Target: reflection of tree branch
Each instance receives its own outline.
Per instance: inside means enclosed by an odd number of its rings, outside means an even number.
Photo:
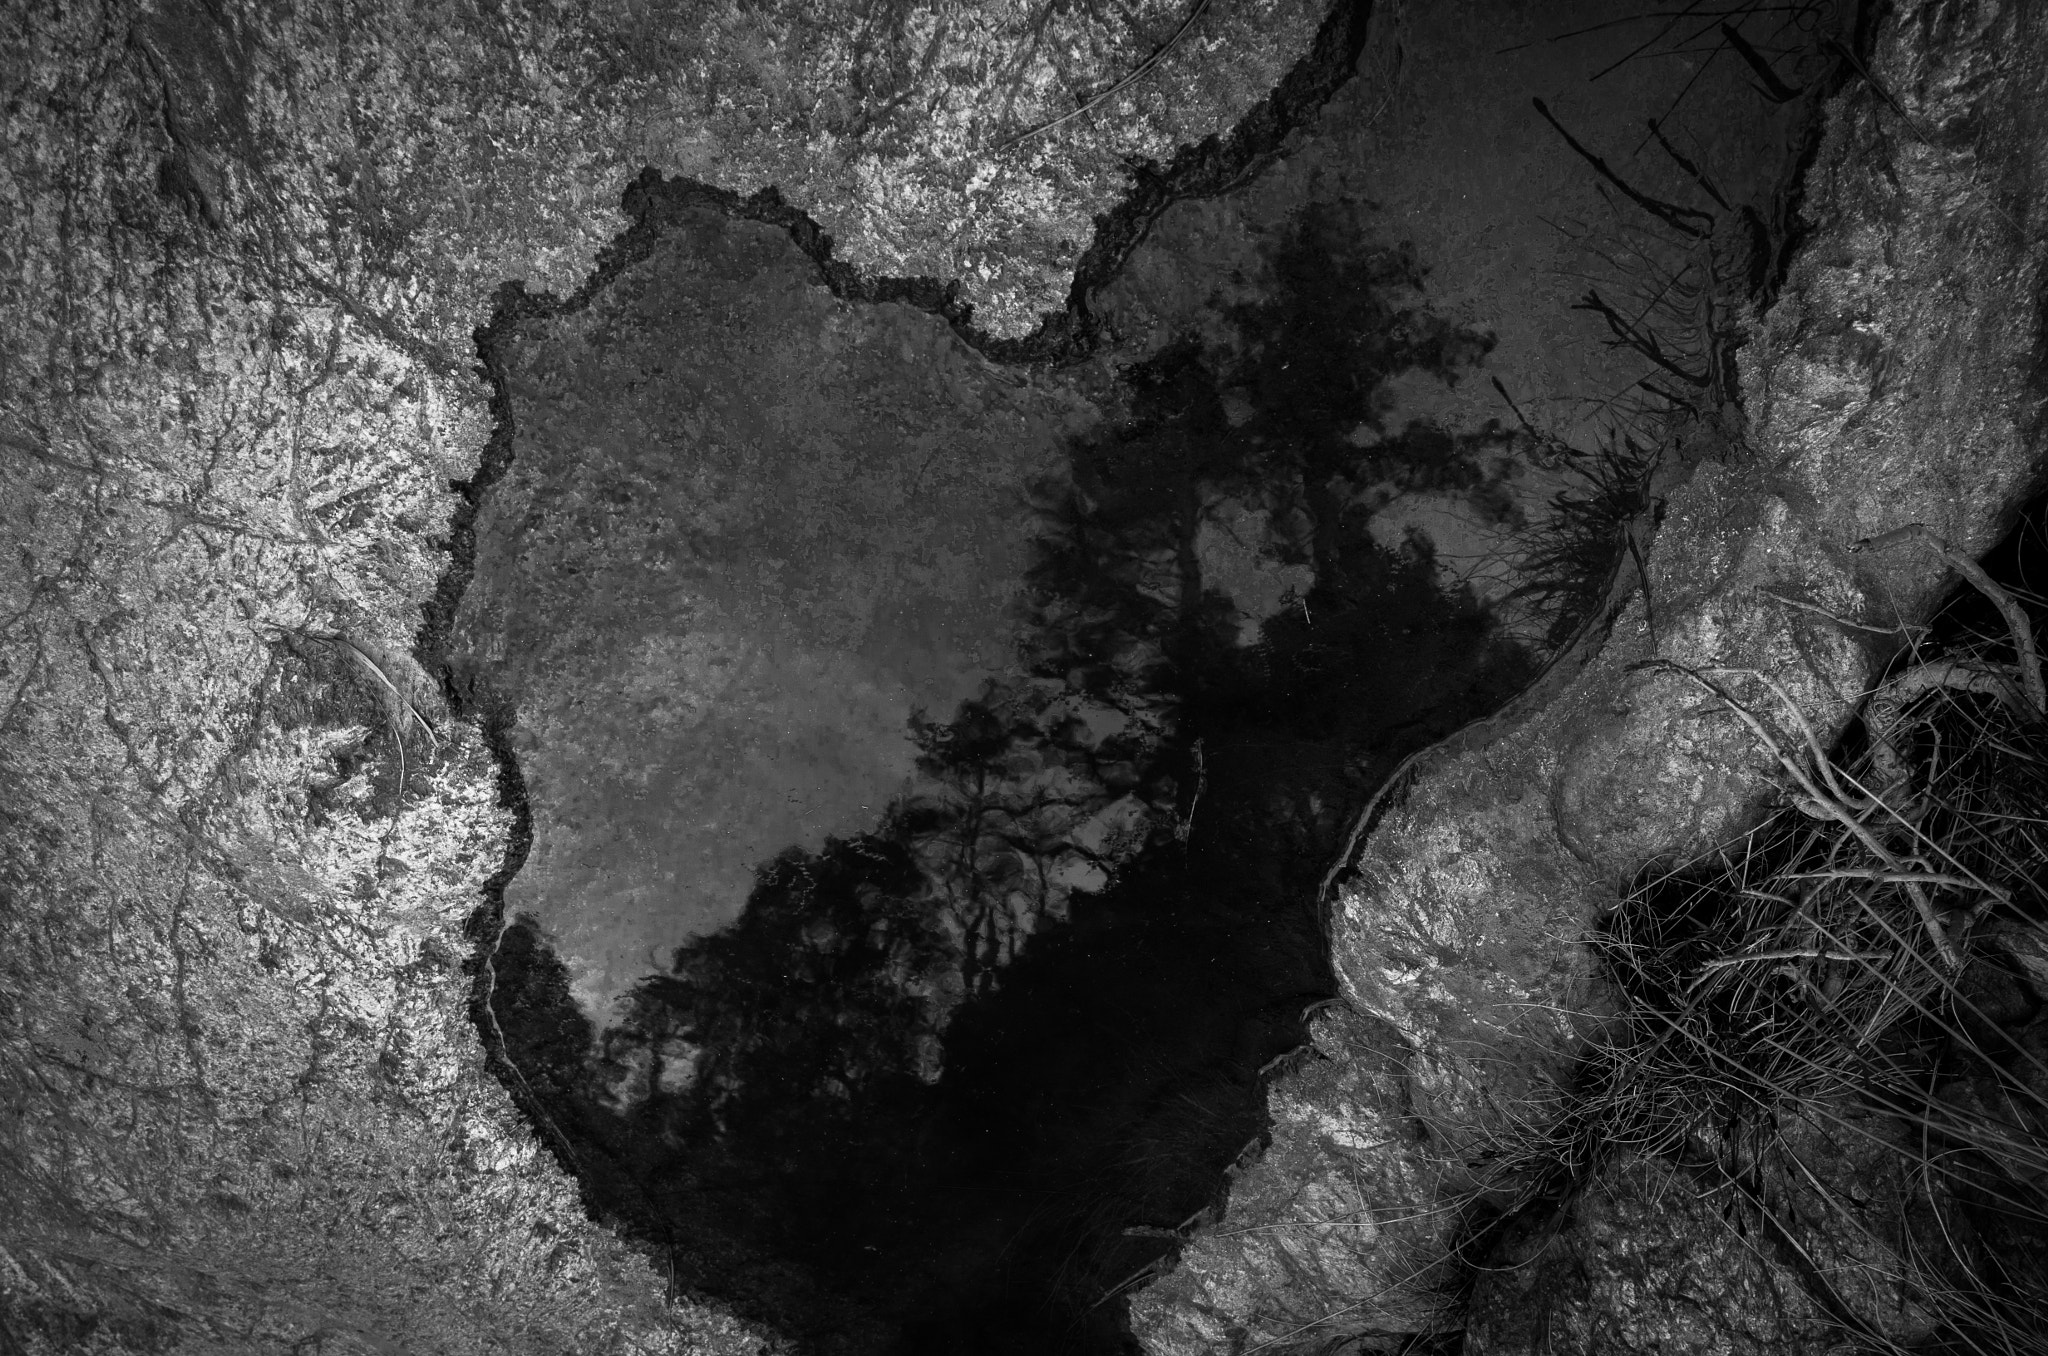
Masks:
[[[1696,238],[1704,237],[1714,224],[1713,215],[1699,210],[1669,203],[1640,192],[1620,177],[1605,161],[1574,138],[1551,112],[1542,99],[1533,97],[1532,103],[1538,113],[1551,125],[1573,150],[1605,179],[1646,211],[1682,234]]]
[[[1592,311],[1602,316],[1612,332],[1617,336],[1616,342],[1630,348],[1693,387],[1704,389],[1710,383],[1707,375],[1693,373],[1681,366],[1664,351],[1653,334],[1639,328],[1626,320],[1594,290],[1589,290],[1583,300],[1573,305],[1572,309]]]
[[[1727,43],[1753,72],[1761,83],[1764,95],[1775,103],[1787,103],[1797,99],[1802,92],[1789,86],[1778,76],[1768,60],[1752,45],[1734,25],[1724,22],[1720,26],[1720,30]]]

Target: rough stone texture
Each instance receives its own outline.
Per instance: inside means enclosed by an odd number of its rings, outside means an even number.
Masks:
[[[1181,0],[1112,5],[897,0],[887,3],[741,5],[711,1],[653,16],[643,4],[563,8],[563,44],[589,51],[587,79],[602,80],[622,126],[616,152],[743,192],[774,185],[818,219],[851,262],[876,273],[958,280],[981,325],[997,335],[1021,335],[1061,304],[1098,215],[1126,192],[1131,164],[1168,161],[1175,148],[1225,131],[1269,92],[1308,46],[1328,7],[1313,0],[1234,0],[1206,5],[1152,72],[1080,117],[1019,140],[1114,86],[1175,35],[1195,7]]]
[[[456,480],[473,470],[490,420],[471,338],[503,280],[571,293],[621,226],[618,192],[649,161],[747,191],[772,182],[818,214],[856,265],[958,278],[986,328],[1015,335],[1061,301],[1093,217],[1126,191],[1128,166],[1236,122],[1302,53],[1323,12],[1297,0],[1207,5],[1155,74],[1086,116],[1005,149],[1000,139],[1107,87],[1165,39],[1188,11],[1164,1],[1127,7],[981,6],[249,5],[161,2],[16,5],[0,10],[0,504],[11,545],[0,578],[0,899],[0,1334],[8,1345],[268,1349],[320,1340],[384,1350],[759,1349],[760,1338],[689,1305],[664,1311],[644,1264],[583,1221],[572,1191],[511,1112],[468,1027],[465,922],[500,866],[508,827],[475,735],[447,725],[407,648],[440,575]]]
[[[696,49],[676,68],[651,60],[627,25],[601,35],[637,65],[645,90],[628,116],[647,163],[744,191],[777,184],[840,241],[847,258],[872,272],[958,280],[981,325],[996,335],[1020,336],[1061,305],[1095,220],[1126,192],[1129,165],[1168,161],[1175,148],[1224,132],[1268,93],[1308,47],[1329,6],[1310,0],[1233,0],[1205,5],[1152,72],[1083,115],[1028,137],[1114,86],[1176,34],[1196,6],[1181,0],[1112,4],[900,2],[876,4],[701,5],[702,16],[675,16],[670,42]]]
[[[89,71],[146,86],[140,136],[165,163],[164,182],[209,224],[262,223],[272,239],[264,263],[375,314],[432,312],[430,332],[459,363],[484,290],[509,277],[567,294],[618,226],[617,192],[645,164],[748,192],[773,185],[816,216],[850,261],[873,272],[957,279],[992,333],[1021,335],[1062,302],[1094,221],[1127,191],[1127,163],[1165,160],[1174,147],[1231,126],[1267,93],[1309,45],[1324,8],[1307,0],[1237,0],[1210,6],[1152,74],[1088,115],[1002,151],[1003,140],[1111,86],[1172,33],[1187,10],[1176,0],[1110,7],[1009,3],[739,4],[523,3],[482,8],[433,4],[213,6],[170,0],[155,5],[16,6],[10,14],[10,98],[41,98],[37,85],[58,72]],[[365,268],[388,279],[413,273],[433,283],[431,298],[363,285]]]
[[[1674,492],[1649,560],[1649,614],[1638,594],[1579,673],[1557,672],[1515,710],[1447,745],[1420,770],[1405,804],[1384,818],[1333,906],[1333,948],[1346,998],[1361,1014],[1275,1090],[1273,1147],[1233,1183],[1229,1215],[1187,1250],[1180,1270],[1137,1301],[1139,1329],[1153,1352],[1235,1351],[1450,1324],[1429,1304],[1470,1180],[1464,1160],[1544,1107],[1542,1076],[1568,1048],[1568,1013],[1589,1007],[1576,940],[1617,883],[1645,861],[1699,847],[1736,829],[1773,786],[1767,754],[1690,679],[1633,667],[1645,659],[1768,673],[1826,743],[1837,733],[1892,644],[1873,630],[1922,615],[1947,573],[1923,554],[1849,555],[1855,538],[1921,520],[1973,554],[1989,546],[2037,475],[2043,140],[2029,134],[2048,105],[2038,14],[2020,3],[1903,5],[1877,36],[1873,73],[1904,111],[1860,84],[1829,107],[1827,136],[1806,180],[1808,236],[1743,366],[1748,442]],[[1324,1230],[1315,1246],[1285,1249],[1264,1239],[1318,1217],[1311,1200],[1347,1191],[1352,1218],[1410,1220],[1405,1233]],[[1684,1227],[1660,1234],[1655,1211],[1614,1206],[1615,1234],[1633,1254],[1679,1245]],[[1724,1295],[1699,1310],[1713,1322],[1751,1325],[1764,1348],[1799,1329]],[[1784,738],[1793,724],[1758,680],[1728,681]],[[1685,1273],[1706,1285],[1739,1282],[1703,1268]]]
[[[1650,583],[1665,629],[1655,653],[1683,665],[1751,667],[1775,677],[1828,744],[1888,650],[1873,635],[1830,624],[1825,613],[1879,629],[1918,616],[1951,577],[1915,548],[1850,556],[1853,541],[1921,521],[1968,555],[1978,555],[2007,530],[2020,493],[2039,474],[2041,207],[2048,169],[2038,132],[2048,112],[2048,64],[2035,60],[2036,17],[2019,5],[1912,6],[1884,29],[1872,73],[1899,102],[1905,117],[1865,89],[1834,109],[1806,185],[1813,228],[1745,363],[1745,400],[1758,462],[1709,472],[1675,499]],[[1559,783],[1560,829],[1581,853],[1617,872],[1658,854],[1705,847],[1749,809],[1739,786],[1756,784],[1770,757],[1724,720],[1709,734],[1689,709],[1687,680],[1664,673],[1632,679],[1622,722],[1595,717]],[[1820,613],[1770,602],[1768,592],[1821,609]],[[1768,710],[1770,697],[1751,686],[1746,694]]]
[[[852,256],[879,266],[960,272],[991,323],[1021,327],[1064,292],[1073,236],[1122,188],[1121,161],[1233,120],[1293,58],[1318,16],[1305,7],[1219,6],[1157,84],[1016,153],[1003,171],[975,153],[995,114],[1023,120],[1057,107],[1063,85],[1096,88],[1150,49],[1171,7],[1088,15],[886,8],[879,47],[838,9],[652,14],[642,6],[222,6],[163,4],[9,5],[0,16],[0,446],[9,547],[0,581],[0,807],[0,1202],[0,1328],[10,1348],[272,1350],[316,1340],[379,1350],[760,1350],[761,1339],[710,1312],[662,1306],[645,1264],[583,1220],[572,1189],[515,1118],[468,1025],[465,922],[499,864],[508,823],[474,734],[426,739],[384,680],[442,719],[406,649],[445,560],[436,546],[489,423],[469,338],[504,278],[569,292],[622,221],[612,206],[625,179],[651,158],[749,187],[772,177],[829,191]],[[804,132],[801,99],[847,101],[852,125]],[[890,64],[908,41],[928,63],[852,87],[859,62]],[[955,111],[906,133],[896,109]]]
[[[913,713],[944,720],[992,674],[1010,669],[1032,524],[1029,484],[1062,468],[1062,438],[1094,417],[1084,401],[987,362],[936,317],[904,307],[835,300],[784,231],[706,209],[675,220],[649,257],[607,282],[586,308],[526,324],[500,348],[514,448],[511,468],[478,515],[476,569],[457,635],[466,665],[518,713],[510,734],[536,824],[532,854],[507,891],[508,908],[538,918],[576,977],[578,999],[602,1023],[614,996],[667,964],[669,950],[734,920],[759,869],[783,850],[871,832],[914,779]]]
[[[1688,855],[1726,837],[1753,808],[1777,763],[1742,723],[1712,708],[1713,697],[1696,679],[1667,669],[1633,673],[1625,666],[1654,658],[1692,670],[1739,669],[1770,676],[1826,741],[1842,726],[1881,659],[1863,634],[1772,595],[1817,607],[1832,615],[1883,626],[1893,615],[1873,617],[1872,600],[1847,568],[1844,540],[1759,485],[1756,466],[1709,464],[1671,499],[1649,575],[1650,607],[1658,628],[1654,640],[1640,608],[1630,618],[1636,629],[1617,631],[1567,732],[1564,762],[1550,791],[1558,835],[1573,851],[1616,882],[1656,857]],[[1788,714],[1761,680],[1742,673],[1714,673],[1714,680],[1731,690],[1797,750],[1805,749]],[[2011,495],[2027,467],[2009,453],[2003,480]],[[1941,577],[1924,558],[1916,563],[1921,594]],[[1758,422],[1758,456],[1769,457],[1775,428]],[[1781,462],[1797,462],[1800,449],[1789,445]]]
[[[508,827],[479,738],[446,722],[407,647],[445,560],[435,544],[486,431],[481,389],[463,374],[464,330],[479,314],[471,282],[509,259],[578,257],[586,238],[537,194],[430,247],[420,203],[307,188],[362,127],[311,94],[344,36],[269,49],[255,28],[187,10],[7,8],[0,267],[0,472],[8,548],[0,581],[0,817],[0,1329],[10,1350],[281,1350],[317,1341],[376,1351],[763,1350],[763,1340],[713,1312],[665,1307],[645,1262],[584,1220],[574,1190],[515,1115],[468,1024],[467,923],[502,860]],[[385,211],[413,223],[402,251],[374,218]],[[429,740],[397,697],[404,690],[444,737]],[[498,129],[486,119],[465,128],[483,148]]]
[[[1600,1170],[1561,1214],[1529,1225],[1496,1256],[1498,1269],[1481,1280],[1469,1319],[1466,1348],[1477,1356],[1551,1353],[1708,1352],[1742,1356],[1839,1350],[1845,1338],[1839,1319],[1815,1293],[1814,1276],[1824,1277],[1835,1298],[1902,1347],[1927,1334],[1926,1312],[1899,1301],[1880,1278],[1895,1273],[1900,1261],[1881,1241],[1897,1231],[1901,1204],[1911,1196],[1899,1158],[1865,1142],[1860,1155],[1806,1135],[1799,1151],[1829,1174],[1827,1202],[1780,1162],[1762,1176],[1771,1202],[1768,1217],[1732,1183],[1695,1177],[1661,1162],[1626,1156]],[[1854,1183],[1853,1225],[1838,1214]]]

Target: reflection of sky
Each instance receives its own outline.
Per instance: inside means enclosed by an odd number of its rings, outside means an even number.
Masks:
[[[1269,512],[1226,499],[1211,507],[1197,530],[1195,549],[1205,587],[1226,595],[1237,609],[1237,643],[1246,647],[1258,642],[1262,623],[1307,595],[1314,584],[1314,568],[1306,563],[1287,564],[1276,553],[1275,529]]]
[[[730,923],[745,903],[757,868],[783,850],[871,830],[915,776],[908,720],[918,709],[941,721],[1014,656],[1015,610],[1031,523],[1021,508],[1026,483],[1056,467],[1071,410],[1006,382],[935,319],[897,306],[845,306],[816,288],[792,286],[764,304],[764,272],[808,270],[779,231],[716,220],[621,277],[585,312],[555,323],[512,364],[519,453],[481,520],[472,634],[510,637],[487,654],[520,710],[514,736],[535,817],[529,862],[507,889],[508,907],[536,914],[570,968],[579,998],[596,1010],[691,937]]]
[[[818,847],[827,834],[847,835],[869,828],[912,778],[914,750],[905,735],[907,716],[920,693],[850,655],[825,649],[762,645],[741,634],[649,637],[603,678],[648,695],[601,713],[575,702],[534,713],[527,766],[531,793],[556,813],[538,822],[530,863],[509,888],[513,906],[555,916],[573,899],[579,925],[564,935],[585,997],[593,1000],[665,962],[667,947],[730,921],[748,895],[755,867],[788,846]],[[600,650],[590,656],[600,666],[615,662]]]
[[[508,372],[520,447],[508,478],[487,502],[468,612],[520,714],[514,737],[533,807],[534,845],[507,903],[537,916],[593,1010],[669,959],[675,947],[737,918],[761,866],[778,854],[877,829],[892,803],[918,787],[910,716],[949,723],[963,701],[1016,676],[1020,591],[1035,529],[1027,486],[1065,465],[1065,439],[1094,418],[1076,397],[996,371],[933,318],[895,305],[842,304],[808,282],[809,266],[774,229],[719,219],[696,222],[667,249],[618,277],[587,311],[552,323],[515,353]],[[1303,509],[1241,489],[1207,503],[1192,543],[1204,588],[1235,606],[1238,644],[1257,644],[1263,623],[1306,602],[1315,582]],[[1169,611],[1181,606],[1182,563],[1164,546],[1135,563],[1138,590]],[[1161,659],[1155,645],[1135,640],[1097,658],[1134,691]],[[1460,559],[1456,496],[1435,520],[1401,519],[1436,540],[1440,569]],[[1068,833],[1122,795],[1134,778],[1065,799]],[[1099,887],[1103,870],[1040,852],[1063,886]],[[1039,792],[1041,769],[1004,774],[1021,806]],[[1037,840],[1058,815],[1020,808],[1017,821]],[[1254,414],[1238,390],[1225,393],[1227,422],[1240,426]],[[1107,842],[1132,840],[1138,829],[1105,821],[1088,830]],[[1099,744],[1112,712],[1076,710]],[[1358,484],[1353,503],[1402,488]],[[1055,900],[1016,905],[1056,913]]]

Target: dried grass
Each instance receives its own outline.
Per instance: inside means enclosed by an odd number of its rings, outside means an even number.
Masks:
[[[1686,671],[1780,760],[1790,785],[1786,803],[1749,834],[1703,858],[1644,876],[1595,941],[1618,1007],[1588,1051],[1578,1085],[1500,1145],[1499,1175],[1521,1206],[1564,1197],[1624,1153],[1682,1164],[1736,1187],[1777,1177],[1821,1205],[1822,1223],[1763,1217],[1764,1232],[1789,1248],[1819,1236],[1873,1274],[1844,1277],[1841,1267],[1804,1266],[1814,1297],[1855,1349],[1904,1351],[1898,1318],[1862,1310],[1856,1297],[1888,1293],[1919,1315],[1914,1351],[2048,1353],[2048,1047],[2040,1014],[2023,1035],[1986,1010],[1986,994],[2028,979],[2026,955],[2048,956],[2048,709],[2027,607],[2042,601],[2005,590],[1922,528],[1866,544],[1924,543],[1951,560],[1997,607],[2006,635],[1978,634],[1935,654],[1916,647],[1865,705],[1862,734],[1832,758],[1792,714],[1799,747],[1773,732],[1790,710],[1754,711],[1731,693],[1726,672]],[[1840,1194],[1794,1145],[1831,1144],[1845,1160],[1886,1163],[1903,1194],[1885,1222]],[[1749,1191],[1750,1210],[1769,1212],[1768,1192]]]

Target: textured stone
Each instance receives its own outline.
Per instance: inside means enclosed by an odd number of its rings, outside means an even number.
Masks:
[[[332,108],[265,101],[266,80],[290,74],[247,24],[229,32],[199,12],[20,7],[6,10],[0,352],[0,503],[10,547],[0,565],[0,898],[0,1331],[25,1348],[268,1350],[328,1340],[378,1351],[764,1350],[761,1336],[713,1311],[666,1308],[643,1260],[584,1219],[574,1189],[513,1110],[469,1023],[468,925],[503,857],[510,818],[496,803],[495,771],[474,730],[452,727],[408,646],[446,558],[437,545],[489,422],[456,344],[480,299],[444,272],[414,273],[337,204],[287,184],[317,161]],[[503,217],[471,238],[486,256],[519,256],[546,227]],[[294,52],[311,80],[325,47]]]
[[[9,46],[28,86],[66,69],[47,42],[61,32],[104,38],[103,70],[149,84],[165,110],[147,124],[180,197],[217,228],[261,222],[283,248],[271,263],[387,319],[400,296],[358,292],[361,270],[432,277],[432,295],[406,297],[404,311],[430,307],[449,355],[459,355],[478,316],[473,300],[507,277],[567,294],[617,227],[616,194],[645,165],[748,193],[770,186],[814,214],[851,262],[872,273],[956,279],[986,328],[1017,336],[1061,306],[1095,219],[1127,192],[1129,163],[1167,161],[1175,147],[1230,128],[1267,94],[1309,46],[1324,10],[1306,0],[1265,0],[1210,7],[1151,74],[1089,114],[1006,148],[1005,140],[1112,86],[1172,34],[1187,11],[1177,0],[1110,8],[902,3],[748,6],[705,0],[674,6],[541,0],[493,7],[265,5],[220,7],[170,0],[163,4],[14,10],[23,33]]]
[[[1727,837],[1753,809],[1779,767],[1775,755],[1725,710],[1702,677],[1734,696],[1760,719],[1785,751],[1803,756],[1806,744],[1787,699],[1824,740],[1845,723],[1885,652],[1861,633],[1794,604],[1804,603],[1852,621],[1866,610],[1868,596],[1842,565],[1842,554],[1782,499],[1756,493],[1754,469],[1708,464],[1671,496],[1649,576],[1648,607],[1632,615],[1588,680],[1599,685],[1580,699],[1552,796],[1557,832],[1573,851],[1616,881],[1650,860],[1688,855]],[[1632,671],[1618,660],[1656,666]]]
[[[619,191],[649,160],[738,186],[809,190],[857,263],[956,276],[993,326],[1016,333],[1060,300],[1090,219],[1125,188],[1124,154],[1150,157],[1238,118],[1296,57],[1319,16],[1306,5],[1237,5],[1182,43],[1155,84],[992,162],[987,137],[1112,81],[1161,39],[1178,6],[1054,15],[994,4],[957,18],[909,6],[865,7],[879,34],[834,9],[648,11],[644,6],[207,5],[164,3],[18,4],[0,13],[0,506],[9,545],[0,567],[0,1333],[29,1347],[276,1349],[326,1341],[384,1351],[763,1350],[765,1338],[706,1308],[667,1305],[644,1262],[584,1219],[573,1188],[514,1113],[470,1026],[469,922],[502,864],[510,825],[476,734],[452,727],[407,651],[447,561],[443,539],[491,423],[471,341],[505,279],[570,293],[620,228]]]
[[[1577,939],[1640,865],[1704,846],[1736,831],[1776,788],[1774,760],[1707,690],[1669,667],[1739,669],[1718,676],[1795,754],[1803,746],[1795,709],[1817,738],[1831,744],[1884,660],[1950,576],[1923,551],[1851,555],[1856,538],[1915,520],[1980,553],[2006,526],[2039,472],[2038,291],[2048,241],[2038,219],[2046,142],[2010,131],[2034,127],[2048,106],[2048,64],[2028,5],[1986,3],[1905,7],[1879,30],[1872,67],[1891,99],[1855,84],[1830,109],[1801,210],[1809,226],[1779,300],[1742,356],[1749,438],[1674,490],[1648,557],[1648,605],[1640,592],[1592,655],[1576,657],[1503,717],[1468,732],[1424,761],[1405,800],[1371,834],[1355,875],[1339,888],[1331,920],[1346,1000],[1385,1024],[1384,1033],[1345,1041],[1335,1059],[1400,1074],[1369,1079],[1308,1067],[1279,1081],[1273,1147],[1236,1179],[1223,1221],[1135,1306],[1151,1350],[1210,1352],[1345,1334],[1421,1330],[1414,1291],[1440,1279],[1474,1152],[1557,1105],[1543,1079],[1571,1050],[1571,1014],[1596,1006]],[[1240,1231],[1314,1183],[1377,1182],[1362,1204],[1377,1215],[1440,1221],[1417,1236],[1351,1243],[1344,1257],[1300,1250],[1283,1257]],[[1606,1237],[1620,1256],[1664,1258],[1637,1279],[1686,1294],[1692,1266],[1683,1226],[1636,1205],[1617,1214]],[[1640,1350],[1669,1336],[1628,1276],[1649,1262],[1614,1262],[1586,1322],[1615,1325],[1601,1350]],[[1686,1342],[1794,1341],[1767,1311],[1775,1280],[1702,1308]],[[1326,1156],[1298,1125],[1358,1126],[1361,1135],[1421,1110],[1439,1137]]]
[[[1778,1163],[1762,1175],[1771,1201],[1769,1223],[1740,1185],[1628,1155],[1605,1167],[1551,1217],[1525,1225],[1478,1280],[1465,1340],[1475,1356],[1608,1356],[1645,1351],[1753,1356],[1838,1350],[1847,1336],[1838,1313],[1816,1295],[1814,1276],[1824,1277],[1830,1297],[1904,1347],[1927,1333],[1927,1315],[1911,1306],[1900,1307],[1879,1278],[1896,1274],[1902,1262],[1889,1243],[1906,1192],[1897,1160],[1849,1153],[1837,1142],[1816,1153],[1815,1136],[1794,1131],[1802,1157],[1841,1168],[1846,1158],[1879,1159],[1836,1172],[1825,1198]],[[1853,1175],[1854,1197],[1844,1188]]]
[[[1655,657],[1686,666],[1755,669],[1775,680],[1826,745],[1898,642],[1884,630],[1922,614],[1949,576],[1916,548],[1850,556],[1852,542],[1920,521],[1968,555],[1982,554],[2008,527],[2024,488],[2038,472],[2040,230],[2021,215],[2037,212],[2047,168],[2034,129],[2048,113],[2022,6],[1972,5],[1916,8],[1889,27],[1878,48],[1877,80],[1900,97],[1905,119],[1867,89],[1843,97],[1816,154],[1802,213],[1815,225],[1745,360],[1745,399],[1756,460],[1703,474],[1673,496],[1650,582],[1663,613]],[[1577,850],[1614,872],[1661,854],[1693,851],[1727,834],[1772,760],[1722,717],[1696,715],[1698,686],[1668,672],[1631,679],[1622,721],[1594,715],[1559,784],[1561,828]],[[1799,737],[1774,693],[1736,679],[1733,689],[1790,740]]]

